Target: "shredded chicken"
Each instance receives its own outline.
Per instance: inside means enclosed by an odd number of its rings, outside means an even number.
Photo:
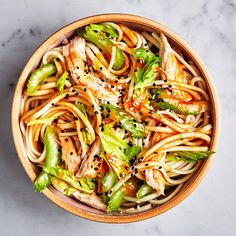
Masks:
[[[81,160],[80,156],[78,156],[74,145],[71,138],[69,137],[59,137],[60,143],[61,141],[62,151],[62,155],[61,157],[64,162],[66,166],[71,172],[75,173],[78,169],[79,165],[81,161]]]
[[[94,192],[91,194],[86,194],[78,190],[77,191],[73,193],[73,196],[80,201],[86,203],[86,204],[91,206],[97,209],[101,210],[106,211],[106,204],[102,202],[101,198],[98,197]]]
[[[82,161],[81,167],[80,168],[76,175],[78,177],[89,178],[93,178],[97,176],[99,171],[99,165],[100,167],[102,163],[102,159],[96,155],[100,153],[101,149],[100,141],[97,139],[92,145],[90,154],[86,155]]]

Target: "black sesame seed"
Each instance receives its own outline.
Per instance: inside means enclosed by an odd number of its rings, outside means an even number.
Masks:
[[[69,94],[66,94],[65,99],[68,99],[69,98]]]
[[[79,66],[76,66],[77,69],[79,69]]]
[[[111,85],[111,88],[115,88],[115,86],[113,85]]]
[[[80,128],[80,132],[84,131],[83,130],[83,128]]]
[[[86,92],[86,90],[88,89],[84,88],[84,92]]]
[[[54,106],[56,104],[53,103],[50,105]]]
[[[74,117],[74,120],[78,120],[78,117]]]
[[[73,152],[70,152],[70,155],[73,155]]]
[[[125,78],[128,78],[128,75],[126,75]]]
[[[104,68],[100,67],[100,71],[101,70]]]
[[[115,80],[115,83],[118,83],[118,80]]]
[[[96,167],[93,169],[97,171],[98,169],[98,167]]]
[[[150,164],[146,163],[145,166],[148,166]]]
[[[55,59],[57,60],[55,61],[60,62],[60,59],[58,58]]]
[[[77,93],[79,92],[75,93],[75,97],[76,96],[80,95]]]
[[[68,138],[65,138],[65,141],[68,142],[69,141]]]
[[[98,111],[93,112],[96,114],[98,114]]]

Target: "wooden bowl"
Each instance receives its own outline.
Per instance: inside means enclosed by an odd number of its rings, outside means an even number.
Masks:
[[[47,51],[61,43],[63,39],[71,36],[76,29],[88,24],[109,21],[117,22],[125,24],[137,30],[144,30],[148,32],[153,31],[158,33],[161,31],[167,36],[171,44],[177,46],[187,58],[192,60],[198,68],[205,79],[207,84],[209,97],[211,102],[211,115],[213,127],[212,141],[211,144],[210,149],[215,151],[219,137],[220,125],[220,109],[215,88],[210,75],[206,67],[200,58],[194,50],[179,36],[166,27],[156,22],[139,16],[124,14],[106,14],[102,15],[98,15],[85,18],[72,23],[64,27],[55,33],[39,46],[30,59],[23,70],[18,82],[16,88],[12,105],[12,129],[14,141],[19,158],[26,172],[32,181],[34,181],[38,173],[38,168],[32,163],[28,159],[26,155],[21,132],[19,126],[19,122],[22,94],[26,80],[33,69],[34,70],[38,66],[43,54]],[[200,167],[194,174],[191,179],[187,182],[176,196],[165,204],[143,212],[124,215],[117,214],[109,215],[102,212],[64,195],[52,187],[46,188],[43,192],[48,198],[59,206],[72,213],[81,217],[99,222],[118,223],[125,223],[138,221],[150,218],[160,214],[168,210],[176,205],[186,198],[197,186],[201,181],[205,175],[214,157],[210,157],[202,162]]]

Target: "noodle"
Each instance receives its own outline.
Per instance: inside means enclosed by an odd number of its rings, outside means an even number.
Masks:
[[[25,146],[25,153],[28,159],[43,169],[55,188],[67,195],[85,203],[95,208],[110,212],[116,211],[130,213],[140,212],[165,203],[174,198],[199,167],[202,159],[207,158],[211,154],[209,147],[211,140],[212,129],[209,97],[207,91],[207,85],[199,70],[191,61],[187,61],[179,48],[173,48],[162,33],[158,34],[154,32],[137,32],[124,25],[111,22],[98,23],[78,29],[77,36],[64,42],[64,44],[45,53],[42,58],[41,66],[31,76],[23,93],[21,107],[20,128]],[[40,174],[35,183],[35,191],[41,191],[50,184],[40,183]],[[157,52],[151,51],[154,47]]]

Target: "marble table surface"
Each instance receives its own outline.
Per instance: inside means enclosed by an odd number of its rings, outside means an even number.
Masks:
[[[236,143],[236,6],[236,0],[195,0],[191,1],[185,0],[125,0],[113,1],[105,0],[101,1],[97,0],[66,0],[62,1],[56,0],[47,1],[13,0],[4,1],[0,0],[0,159],[0,236],[16,235],[52,235],[98,235],[137,235],[235,235],[236,225]],[[222,132],[219,147],[214,162],[207,175],[198,188],[184,201],[173,209],[160,216],[138,223],[123,225],[112,225],[96,223],[81,219],[66,212],[56,206],[41,194],[34,193],[32,184],[24,172],[18,160],[12,140],[10,121],[11,103],[15,85],[22,68],[34,50],[45,38],[64,25],[77,19],[90,15],[110,12],[123,12],[141,15],[165,24],[178,33],[188,42],[192,45],[203,59],[211,72],[220,97],[222,112]]]

